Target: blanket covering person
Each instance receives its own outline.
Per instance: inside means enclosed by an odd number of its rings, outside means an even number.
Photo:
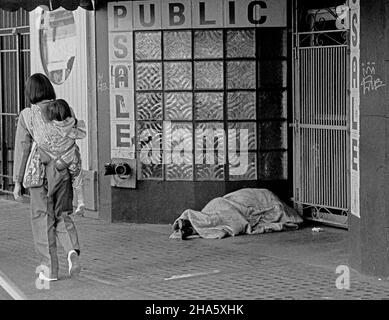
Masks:
[[[201,212],[189,209],[183,212],[175,221],[173,225],[173,232],[169,238],[182,238],[182,226],[189,225],[192,230],[192,235],[203,238],[210,239],[219,239],[229,236],[235,236],[241,234],[257,234],[274,231],[278,231],[296,229],[303,221],[302,217],[294,210],[281,201],[275,194],[266,189],[259,189],[245,188],[212,200],[203,208]]]

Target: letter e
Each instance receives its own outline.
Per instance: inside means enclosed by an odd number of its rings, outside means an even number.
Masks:
[[[130,132],[129,134],[130,129],[130,125],[128,125],[116,124],[117,145],[117,147],[126,147],[130,148],[131,146],[131,142],[126,142],[122,140],[124,139],[131,139]]]

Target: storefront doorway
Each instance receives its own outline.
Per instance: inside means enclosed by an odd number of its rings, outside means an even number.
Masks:
[[[29,16],[28,11],[20,10],[13,12],[0,10],[0,142],[0,192],[11,192],[13,188],[12,170],[13,164],[14,140],[15,136],[17,115],[26,105],[24,97],[24,84],[30,72],[30,37]]]
[[[348,224],[349,200],[349,107],[348,101],[349,73],[349,28],[347,24],[348,8],[339,1],[326,2],[328,6],[319,7],[307,1],[296,1],[294,20],[294,113],[293,121],[294,161],[294,199],[299,209],[308,219],[347,228]]]

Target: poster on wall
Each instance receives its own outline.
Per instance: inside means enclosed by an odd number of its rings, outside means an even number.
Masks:
[[[350,0],[349,4],[350,10],[350,28],[351,32],[350,37],[350,112],[350,121],[351,125],[350,132],[350,153],[351,151],[350,157],[351,161],[350,165],[351,179],[350,189],[351,197],[351,214],[359,218],[360,218],[360,178],[359,155],[360,129],[360,117],[359,113],[360,107],[360,15],[359,0]]]
[[[93,83],[93,76],[90,70],[88,62],[93,49],[88,39],[91,31],[87,25],[87,13],[84,9],[71,11],[61,8],[51,11],[41,7],[38,7],[30,13],[30,38],[29,42],[30,48],[30,74],[39,73],[45,74],[53,84],[57,97],[65,100],[73,110],[78,120],[84,120],[86,125],[88,134],[86,138],[78,140],[77,143],[80,148],[83,169],[88,170],[92,167],[90,150],[94,139],[93,134],[90,130],[91,118],[92,114],[90,109],[94,107],[93,99],[88,86]]]
[[[64,83],[69,77],[75,62],[77,49],[76,46],[76,36],[77,38],[75,19],[72,11],[61,10],[49,11],[43,11],[39,31],[40,54],[41,56],[42,65],[47,76],[53,83],[59,85]]]

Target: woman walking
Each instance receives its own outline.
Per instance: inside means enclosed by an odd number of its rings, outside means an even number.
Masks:
[[[49,281],[57,280],[59,269],[56,241],[58,239],[67,254],[69,267],[68,271],[71,276],[77,275],[81,269],[79,261],[80,250],[77,232],[74,223],[69,215],[73,212],[73,194],[71,180],[68,170],[57,172],[52,161],[45,166],[41,160],[38,146],[55,145],[54,135],[50,133],[53,129],[53,125],[47,118],[46,114],[48,103],[56,98],[53,86],[45,75],[37,73],[33,75],[27,80],[25,92],[27,99],[31,105],[20,113],[15,137],[14,172],[13,178],[15,183],[14,196],[17,201],[21,196],[21,184],[30,190],[31,221],[35,248],[40,260],[41,265],[48,268],[49,274],[40,273],[40,278]],[[53,195],[48,196],[47,175],[57,175],[56,179],[60,179],[59,187]]]

